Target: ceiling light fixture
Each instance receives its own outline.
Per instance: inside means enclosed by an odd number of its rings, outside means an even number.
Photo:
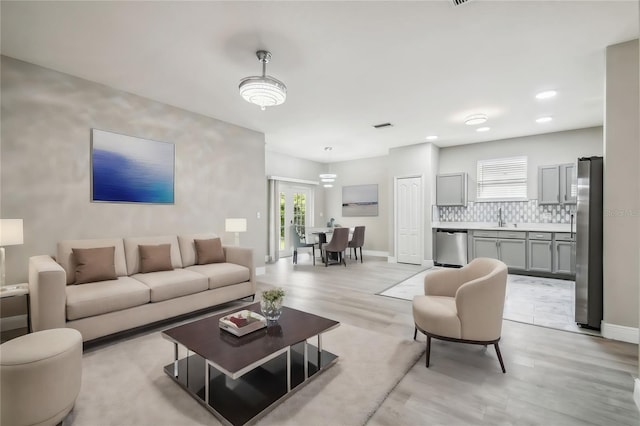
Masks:
[[[431,141],[439,139],[437,135],[429,135],[431,136],[427,136],[426,139],[427,140]]]
[[[478,132],[485,132],[490,130],[490,127],[480,127],[475,130]]]
[[[488,118],[485,114],[475,114],[466,118],[464,122],[467,125],[475,125],[482,124],[486,122]]]
[[[262,110],[269,106],[275,106],[284,103],[286,99],[286,85],[282,82],[270,76],[266,75],[266,64],[271,60],[271,52],[260,50],[256,52],[258,60],[262,63],[262,75],[247,77],[241,80],[239,86],[240,95],[247,101],[260,106]]]
[[[332,182],[334,182],[337,177],[336,173],[331,173],[330,168],[330,161],[331,159],[330,154],[333,148],[330,146],[324,147],[324,151],[327,152],[328,159],[329,161],[328,172],[319,174],[319,179],[320,177],[321,182],[323,182],[323,187],[328,188],[332,188],[333,186]]]
[[[546,99],[554,97],[558,94],[557,93],[555,90],[547,90],[549,91],[544,91],[537,94],[536,95],[535,97],[538,99]]]
[[[537,123],[546,123],[551,121],[554,119],[550,116],[545,116],[537,119],[536,120]]]

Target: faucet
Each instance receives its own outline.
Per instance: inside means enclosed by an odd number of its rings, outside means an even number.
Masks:
[[[505,226],[505,222],[502,215],[502,207],[500,207],[498,211],[498,225],[499,227],[503,227]]]

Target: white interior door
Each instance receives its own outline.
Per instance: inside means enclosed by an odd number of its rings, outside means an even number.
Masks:
[[[279,200],[280,206],[279,229],[280,242],[279,246],[280,250],[279,257],[291,256],[292,253],[290,229],[291,224],[301,227],[301,233],[304,227],[310,226],[309,218],[313,217],[312,206],[312,189],[305,187],[282,184],[280,187]]]
[[[422,225],[423,221],[422,202],[422,179],[419,177],[410,177],[396,179],[396,228],[397,242],[396,249],[397,259],[398,263],[422,264]]]

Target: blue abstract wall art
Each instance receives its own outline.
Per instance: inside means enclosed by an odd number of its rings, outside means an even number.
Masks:
[[[92,201],[104,202],[145,203],[174,204],[175,149],[175,145],[171,143],[161,142],[118,134],[92,128],[91,160],[92,164]]]

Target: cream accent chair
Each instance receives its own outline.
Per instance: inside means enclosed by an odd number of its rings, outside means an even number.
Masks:
[[[15,338],[0,345],[0,424],[4,426],[47,426],[60,424],[73,408],[81,387],[82,365],[82,335],[76,330],[68,328],[59,328],[40,331]]]
[[[416,296],[413,301],[413,315],[415,323],[414,340],[416,339],[418,330],[426,335],[426,367],[429,368],[431,338],[471,344],[494,345],[503,373],[506,373],[498,343],[500,339],[507,278],[507,266],[502,261],[486,258],[478,258],[459,269],[440,269],[427,274],[424,280],[424,296]]]

